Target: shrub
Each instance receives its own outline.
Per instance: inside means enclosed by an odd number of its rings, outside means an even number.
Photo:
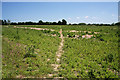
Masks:
[[[100,38],[100,41],[104,41],[104,39],[102,38]]]
[[[86,31],[86,34],[88,34],[88,31]]]
[[[85,33],[82,33],[82,35],[85,35]]]
[[[28,67],[27,71],[32,71],[33,70],[32,67]]]
[[[88,76],[91,78],[95,78],[95,74],[94,76],[93,71],[92,69],[89,73],[88,71]]]
[[[75,35],[72,36],[75,37]]]
[[[108,54],[105,58],[106,61],[111,62],[113,61],[113,54]]]
[[[34,47],[36,46],[30,45],[32,46],[28,47],[28,49],[25,55],[24,54],[24,58],[29,57],[36,57],[37,56],[34,52]]]
[[[90,35],[92,35],[92,33],[87,33]]]
[[[94,32],[91,33],[94,34]]]
[[[72,37],[74,35],[72,33],[68,33],[69,37]]]
[[[101,38],[103,36],[101,35],[96,35],[96,38]]]

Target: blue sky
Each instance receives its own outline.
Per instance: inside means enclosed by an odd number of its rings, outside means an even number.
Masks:
[[[120,0],[2,0],[2,2],[118,2]]]
[[[2,5],[2,19],[8,19],[14,22],[25,21],[32,21],[36,22],[40,20],[47,21],[51,21],[51,22],[55,21],[56,22],[63,19],[67,20],[68,23],[83,23],[81,22],[88,23],[110,23],[117,22],[118,20],[118,2],[3,2]]]

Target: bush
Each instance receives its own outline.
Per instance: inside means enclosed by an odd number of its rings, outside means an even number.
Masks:
[[[85,35],[85,33],[82,33],[82,35]]]
[[[104,39],[102,38],[100,38],[100,41],[104,41]]]
[[[96,35],[96,38],[101,38],[103,36],[101,35]]]
[[[14,38],[18,40],[19,40],[20,36],[19,38],[19,35],[15,35]]]
[[[57,34],[57,32],[53,31],[52,30],[51,34]]]
[[[43,33],[50,33],[50,30],[43,30]]]
[[[27,71],[32,71],[33,70],[32,67],[28,67]]]
[[[113,61],[113,54],[108,54],[105,58],[106,61],[111,62]]]
[[[94,34],[94,32],[91,33]]]
[[[90,35],[92,35],[92,33],[87,33]]]
[[[25,55],[24,54],[24,58],[29,57],[36,57],[37,56],[34,52],[34,47],[36,46],[30,45],[32,46],[28,47],[28,49]]]
[[[86,34],[88,34],[88,31],[86,31]]]
[[[68,33],[69,37],[73,37],[73,34],[72,33]]]
[[[95,78],[94,71],[92,70],[89,72],[88,73],[89,78]]]
[[[72,36],[75,37],[75,35]]]

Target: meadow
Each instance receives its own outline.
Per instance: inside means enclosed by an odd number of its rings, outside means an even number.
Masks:
[[[119,40],[118,36],[120,36],[120,32],[118,30],[118,26],[105,26],[83,25],[15,25],[3,25],[2,28],[2,77],[5,78],[56,78],[54,77],[61,78],[118,78],[119,67],[118,60],[119,62],[119,57],[118,52],[119,48],[118,44]],[[37,28],[35,29],[30,29],[32,28]]]

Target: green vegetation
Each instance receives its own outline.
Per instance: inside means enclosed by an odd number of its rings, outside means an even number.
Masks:
[[[3,50],[2,58],[3,72],[2,74],[3,78],[11,78],[9,77],[15,78],[20,76],[23,77],[49,77],[48,74],[56,74],[57,77],[76,78],[118,78],[119,67],[118,60],[119,60],[118,53],[119,46],[118,45],[120,33],[117,26],[104,26],[74,25],[17,25],[17,27],[28,27],[45,28],[50,29],[48,30],[39,30],[20,28],[14,28],[14,26],[10,25],[7,27],[3,26],[2,34],[3,38],[2,45],[3,45],[2,52]],[[61,40],[59,37],[60,37],[60,33],[59,32],[61,28],[63,31],[62,33],[64,37],[64,44],[62,50],[65,52],[61,55],[60,59],[60,63],[58,63],[60,66],[57,72],[57,75],[56,72],[51,65],[56,63],[56,52],[58,51]],[[85,35],[94,35],[90,38],[86,39],[81,37]],[[49,30],[53,28],[54,31]]]
[[[63,51],[64,49],[64,53],[61,58],[61,65],[60,70],[61,70],[59,74],[60,75],[64,77],[73,78],[118,78],[118,72],[119,70],[118,65],[119,67],[118,62],[119,58],[118,57],[118,36],[119,34],[117,28],[119,27],[115,26],[109,27],[104,26],[100,27],[94,26],[88,26],[88,29],[87,26],[75,26],[73,27],[67,28],[67,27],[63,30],[73,30],[71,29],[75,30],[80,31],[78,30],[85,31],[91,31],[92,33],[90,34],[87,32],[86,33],[84,32],[64,32],[63,35],[66,36],[66,34],[72,37],[75,35],[79,35],[81,36],[87,34],[91,35],[92,34],[96,36],[93,38],[88,39],[84,39],[80,37],[79,39],[74,39],[66,38],[65,41]],[[96,32],[100,32],[99,34],[95,34],[94,31]]]
[[[8,78],[12,77],[14,78],[20,75],[20,76],[27,77],[43,77],[47,75],[49,73],[53,73],[53,72],[52,68],[50,64],[54,63],[55,61],[55,54],[58,48],[60,40],[58,36],[52,37],[53,36],[44,35],[46,34],[42,31],[26,29],[22,29],[14,28],[10,27],[10,28],[3,27],[2,33],[3,35],[3,52],[2,56],[3,72],[3,78]],[[46,33],[47,34],[51,34],[50,32]],[[47,59],[50,59],[50,61],[47,61]]]
[[[65,39],[65,45],[63,49],[64,51],[64,53],[61,58],[61,72],[60,74],[65,77],[70,77],[79,78],[77,77],[84,78],[90,78],[88,77],[97,78],[116,78],[118,77],[117,73],[118,75],[118,49],[117,42],[108,42],[107,45],[105,41],[101,41],[93,39],[82,39],[78,40],[74,39]],[[89,75],[89,73],[93,74],[94,75]]]

